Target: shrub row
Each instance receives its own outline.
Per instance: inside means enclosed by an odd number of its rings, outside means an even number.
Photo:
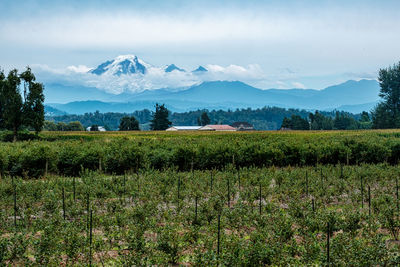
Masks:
[[[395,138],[378,139],[370,140],[354,138],[318,138],[307,140],[301,137],[283,138],[279,137],[269,140],[248,135],[248,137],[238,138],[234,136],[221,138],[214,136],[196,139],[186,138],[179,139],[157,138],[130,139],[126,138],[115,138],[111,139],[58,141],[53,142],[43,141],[34,141],[14,143],[0,143],[0,173],[19,176],[34,177],[41,177],[46,171],[68,176],[78,175],[82,168],[93,170],[101,169],[107,173],[121,174],[127,171],[136,171],[140,169],[161,169],[174,167],[181,171],[193,168],[202,170],[215,168],[221,169],[228,165],[233,164],[238,167],[254,166],[258,167],[271,166],[302,166],[307,165],[347,163],[351,164],[387,162],[391,164],[397,164],[400,157],[400,142]]]

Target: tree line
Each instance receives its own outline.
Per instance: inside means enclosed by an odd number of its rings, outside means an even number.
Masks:
[[[365,111],[361,113],[360,119],[358,120],[348,114],[349,113],[336,111],[334,118],[326,116],[316,110],[315,113],[309,113],[308,118],[304,118],[298,115],[293,115],[290,117],[285,117],[282,122],[281,129],[300,130],[346,130],[365,129],[369,129],[372,127],[372,123],[369,114]]]
[[[245,121],[253,125],[258,130],[276,130],[280,128],[284,118],[293,115],[297,115],[303,118],[307,118],[310,111],[294,109],[288,109],[276,107],[267,107],[256,109],[246,108],[248,109],[224,110],[199,110],[184,112],[172,112],[168,111],[168,117],[166,117],[165,106],[160,110],[165,119],[172,123],[172,125],[193,125],[220,124],[231,124],[238,121]],[[104,126],[108,130],[116,130],[120,129],[121,119],[125,117],[135,117],[139,123],[140,130],[147,130],[151,129],[151,121],[153,120],[155,111],[146,110],[136,111],[130,114],[124,113],[101,113],[97,111],[93,113],[86,113],[82,115],[73,115],[47,116],[46,119],[58,123],[62,122],[67,123],[78,121],[84,126],[88,127],[95,124]],[[326,117],[335,118],[335,112],[320,111],[318,112]],[[345,112],[346,115],[357,120],[361,119],[361,114],[354,114]],[[163,125],[167,125],[164,121]]]
[[[172,122],[168,118],[170,113],[164,104],[156,104],[154,113],[147,110],[137,111],[133,114],[111,113],[107,113],[103,114],[98,111],[94,113],[87,113],[81,116],[75,115],[70,116],[66,115],[61,116],[62,121],[57,122],[51,121],[46,121],[44,125],[44,129],[50,131],[84,131],[85,129],[81,122],[83,120],[85,123],[90,125],[89,128],[90,131],[99,131],[99,125],[103,125],[106,130],[115,130],[117,121],[119,124],[117,129],[121,131],[136,131],[140,130],[139,121],[136,117],[136,114],[143,121],[144,117],[146,122],[150,122],[150,130],[164,130],[171,126]],[[107,121],[115,123],[112,128],[108,125]],[[65,122],[63,121],[68,120],[75,117],[76,121]]]
[[[18,131],[22,128],[26,128],[35,131],[37,135],[42,130],[44,123],[44,88],[43,84],[36,82],[36,77],[28,66],[25,71],[19,74],[17,68],[10,71],[6,77],[4,71],[0,71],[0,129],[4,129],[12,131],[13,135],[13,141],[16,142]]]

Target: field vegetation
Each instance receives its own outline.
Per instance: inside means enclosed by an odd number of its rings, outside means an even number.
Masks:
[[[121,132],[106,133],[80,132],[42,132],[37,140],[17,142],[0,142],[0,265],[41,265],[145,266],[149,265],[238,266],[286,265],[379,266],[392,266],[400,264],[399,224],[399,184],[400,130],[371,131],[213,133]]]

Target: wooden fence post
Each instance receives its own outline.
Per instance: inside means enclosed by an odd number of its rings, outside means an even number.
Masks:
[[[327,226],[327,264],[329,267],[330,263],[330,224],[328,221]]]
[[[369,218],[371,215],[371,198],[370,185],[368,185],[368,199],[369,213]]]
[[[261,181],[260,179],[259,186],[259,213],[261,217],[262,211],[262,190]]]
[[[65,190],[63,186],[62,191],[62,201],[63,213],[63,217],[64,221],[66,219],[65,206]]]
[[[219,260],[220,250],[220,216],[222,215],[218,214],[218,228],[217,243],[217,256]]]
[[[92,266],[92,223],[93,225],[92,215],[93,211],[91,209],[90,214],[90,221],[89,238],[89,266]]]

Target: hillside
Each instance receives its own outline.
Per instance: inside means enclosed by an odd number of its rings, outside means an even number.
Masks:
[[[224,110],[240,108],[261,108],[267,106],[313,110],[328,110],[339,109],[356,113],[367,110],[378,101],[379,86],[376,80],[362,80],[358,81],[350,81],[321,90],[305,89],[294,89],[284,90],[274,89],[262,90],[238,81],[231,82],[227,81],[221,81],[207,82],[184,89],[171,89],[149,90],[138,93],[130,93],[126,92],[119,95],[108,94],[92,88],[80,88],[72,90],[68,87],[58,87],[62,92],[66,91],[65,100],[80,91],[89,92],[94,91],[92,95],[94,101],[75,101],[64,104],[55,104],[49,103],[48,105],[71,114],[81,114],[98,110],[102,112],[131,112],[142,109],[153,109],[156,102],[163,103],[172,111],[180,112],[201,109],[216,110],[220,109]]]

